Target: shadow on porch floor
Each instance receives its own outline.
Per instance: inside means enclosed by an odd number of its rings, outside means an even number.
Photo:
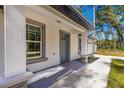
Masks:
[[[58,66],[63,67],[63,69],[61,69],[61,70],[54,73],[47,77],[43,77],[40,79],[32,83],[28,84],[28,88],[47,88],[51,86],[53,84],[58,80],[67,75],[70,73],[71,73],[81,68],[85,67],[85,64],[80,62],[81,61],[73,61],[69,62],[66,62]],[[41,74],[42,77],[44,73],[45,75],[45,72]],[[47,73],[47,70],[46,71]]]

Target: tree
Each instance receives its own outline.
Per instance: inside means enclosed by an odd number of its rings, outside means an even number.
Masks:
[[[97,6],[96,9],[96,30],[100,30],[102,29],[105,38],[102,39],[105,41],[104,44],[107,49],[108,47],[106,47],[106,43],[107,45],[108,46],[109,46],[109,48],[114,48],[115,50],[117,44],[117,48],[124,48],[124,23],[123,25],[124,21],[124,6]],[[117,37],[114,36],[118,35],[117,36]],[[113,43],[113,47],[112,45]]]

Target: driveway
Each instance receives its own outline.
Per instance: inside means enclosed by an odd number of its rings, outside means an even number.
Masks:
[[[94,54],[95,57],[103,58],[102,57],[113,59],[117,59],[124,60],[124,57],[114,56],[102,55]]]

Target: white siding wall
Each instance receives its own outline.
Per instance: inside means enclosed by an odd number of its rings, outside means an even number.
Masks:
[[[88,43],[88,54],[92,54],[93,52],[93,44],[92,43]]]
[[[94,45],[92,40],[88,40],[88,54],[93,54],[94,50]]]
[[[48,60],[44,62],[41,62],[27,65],[27,68],[32,71],[34,72],[35,71],[41,70],[49,67],[52,66],[60,64],[59,51],[59,30],[61,29],[70,33],[71,35],[71,60],[79,58],[78,54],[77,56],[78,50],[78,35],[76,34],[72,34],[72,30],[69,29],[72,29],[67,26],[62,25],[56,22],[57,19],[53,21],[51,21],[48,17],[43,15],[39,13],[37,13],[37,12],[27,8],[26,13],[27,18],[33,19],[34,20],[45,24],[46,26],[46,57],[48,57]],[[55,55],[52,54],[55,53]]]
[[[44,62],[35,63],[33,64],[27,65],[28,69],[32,71],[36,71],[47,68],[48,67],[53,66],[59,64],[59,50],[58,52],[59,48],[59,28],[50,22],[48,21],[50,20],[44,20],[46,19],[41,16],[43,15],[37,15],[37,14],[32,12],[28,10],[27,12],[26,10],[27,17],[29,18],[45,24],[46,26],[46,57],[48,57],[48,60]],[[52,54],[55,53],[55,55]]]
[[[36,71],[40,70],[56,65],[60,64],[60,58],[59,53],[60,55],[59,46],[59,31],[61,28],[61,30],[69,32],[71,35],[71,39],[70,44],[71,42],[70,51],[70,60],[73,60],[79,58],[78,54],[78,35],[76,35],[82,32],[76,30],[72,25],[70,28],[70,26],[64,23],[64,20],[61,24],[56,22],[57,20],[58,19],[50,20],[52,19],[45,15],[44,16],[44,10],[43,12],[41,7],[40,10],[43,13],[40,13],[35,10],[30,9],[24,7],[26,6],[4,6],[5,10],[5,15],[4,13],[5,20],[3,20],[3,15],[0,11],[0,52],[0,78],[4,76],[4,77],[8,77],[16,75],[21,73],[26,72],[26,31],[25,26],[26,22],[26,17],[34,20],[45,24],[46,26],[46,57],[48,57],[48,60],[44,62],[35,63],[33,64],[27,65],[27,68],[33,72]],[[87,39],[86,37],[86,33],[84,33],[83,36],[84,48],[83,51],[86,52],[86,43]],[[3,26],[3,21],[5,22]],[[25,13],[25,8],[26,10],[26,12]]]
[[[71,60],[72,60],[80,58],[78,54],[78,34],[71,34]]]
[[[83,55],[86,55],[88,51],[87,49],[88,47],[87,43],[88,45],[87,40],[87,32],[83,32],[82,35],[82,51],[81,51]]]

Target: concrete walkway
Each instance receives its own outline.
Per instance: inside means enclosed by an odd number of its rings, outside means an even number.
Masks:
[[[58,81],[49,87],[56,88],[69,88],[67,87],[76,88],[104,88],[106,87],[108,78],[107,79],[110,70],[111,60],[112,59],[120,59],[124,60],[124,58],[122,57],[108,56],[98,55],[94,55],[95,57],[99,57],[99,59],[92,63],[88,65],[87,66],[85,69],[86,70],[74,72],[71,74]]]
[[[124,60],[124,57],[115,56],[111,56],[103,55],[94,54],[95,57],[104,58],[102,57],[113,59],[117,59]]]

